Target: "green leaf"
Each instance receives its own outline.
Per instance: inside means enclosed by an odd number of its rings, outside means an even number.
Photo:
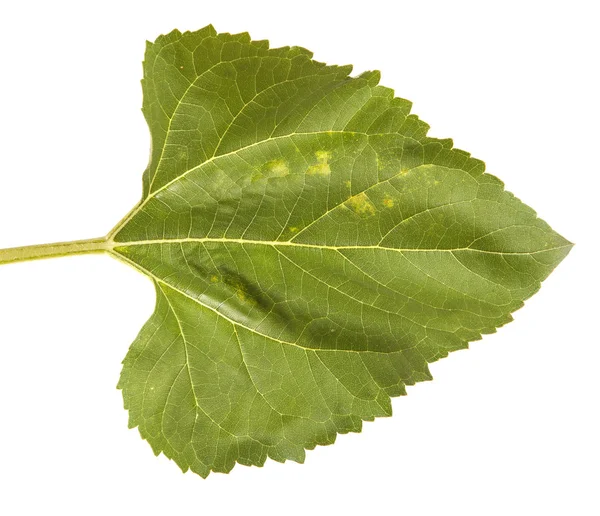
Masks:
[[[158,306],[126,356],[120,384],[133,428],[137,426],[154,449],[204,477],[211,471],[228,472],[235,464],[262,465],[266,459],[304,461],[305,449],[334,442],[337,433],[360,432],[362,421],[391,414],[390,397],[405,394],[405,386],[431,378],[427,365],[511,320],[511,315],[569,251],[571,245],[485,172],[483,163],[451,147],[451,141],[426,138],[428,126],[409,113],[410,104],[380,85],[377,71],[350,78],[351,67],[327,66],[312,60],[312,53],[298,47],[270,49],[265,41],[251,41],[247,34],[219,34],[211,26],[194,33],[173,32],[148,46],[144,68],[144,112],[152,133],[152,156],[144,177],[143,199],[114,234],[115,252],[155,281]]]
[[[143,111],[151,130],[152,154],[143,178],[143,199],[105,239],[5,251],[3,262],[75,253],[106,251],[143,272],[154,281],[158,305],[126,355],[120,383],[131,424],[154,449],[205,478],[211,471],[228,472],[236,463],[261,466],[267,459],[304,461],[306,448],[333,443],[338,433],[359,432],[363,421],[391,415],[391,397],[406,394],[406,386],[432,378],[427,365],[504,324],[567,254],[572,245],[536,216],[535,212],[503,189],[502,181],[484,172],[484,163],[453,147],[451,141],[426,137],[428,126],[410,113],[411,102],[394,97],[393,91],[379,85],[378,71],[350,77],[351,67],[327,66],[313,60],[310,51],[297,47],[270,49],[266,41],[251,41],[247,34],[217,34],[211,26],[194,33],[172,32],[146,47]]]

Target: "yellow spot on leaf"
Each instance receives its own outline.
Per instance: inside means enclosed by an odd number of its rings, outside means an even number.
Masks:
[[[299,228],[294,226],[288,228],[290,232],[294,233],[297,232]]]
[[[229,281],[225,276],[224,282],[232,288],[238,300],[250,306],[254,306],[258,303],[256,300],[248,290],[246,286],[241,282],[237,280]]]
[[[217,275],[213,275],[210,277],[210,281],[213,283],[218,283],[220,280],[218,276]]]
[[[287,164],[284,160],[278,159],[280,160],[273,160],[265,163],[262,167],[260,171],[253,174],[252,179],[253,182],[263,179],[267,179],[287,176],[290,172]]]
[[[349,180],[345,181],[344,183],[347,188],[351,188],[351,181]]]
[[[236,289],[236,295],[239,300],[247,305],[251,306],[255,306],[257,303],[256,299],[250,295],[249,296],[248,292],[242,287]]]
[[[331,175],[331,170],[328,162],[331,157],[331,153],[327,151],[321,151],[316,151],[315,155],[317,162],[316,164],[309,167],[306,173],[309,175]]]
[[[395,203],[394,199],[387,195],[386,195],[382,202],[383,206],[387,208],[391,208],[393,207]]]
[[[289,174],[289,168],[284,160],[274,160],[265,164],[269,177],[283,177]]]
[[[364,192],[363,192],[348,199],[345,204],[353,211],[359,215],[364,217],[368,217],[374,215],[376,211],[375,207]]]
[[[411,170],[407,168],[403,168],[400,170],[400,174],[405,175]]]

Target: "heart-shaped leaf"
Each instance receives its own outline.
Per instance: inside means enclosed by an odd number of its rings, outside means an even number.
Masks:
[[[350,78],[351,67],[332,67],[312,60],[312,53],[298,47],[270,49],[265,41],[251,41],[247,34],[218,34],[210,27],[194,33],[173,32],[148,46],[144,68],[144,112],[152,133],[152,158],[144,176],[143,200],[114,232],[115,253],[155,280],[158,306],[127,354],[120,383],[132,426],[137,426],[155,450],[205,477],[211,471],[228,472],[236,463],[260,465],[267,459],[304,461],[305,449],[334,442],[337,433],[360,431],[362,421],[391,414],[390,397],[405,394],[405,386],[431,377],[427,365],[511,320],[511,315],[569,251],[571,245],[485,172],[483,163],[452,147],[451,141],[426,138],[428,126],[409,113],[410,104],[380,85],[377,71]]]

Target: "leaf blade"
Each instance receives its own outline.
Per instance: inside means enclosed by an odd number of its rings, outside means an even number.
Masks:
[[[144,177],[143,200],[114,232],[112,253],[154,279],[158,306],[126,356],[120,384],[131,421],[155,449],[204,477],[211,471],[228,472],[236,463],[262,465],[266,459],[304,461],[304,450],[335,441],[335,434],[360,430],[362,421],[391,414],[390,397],[405,394],[405,386],[431,378],[427,365],[510,321],[512,315],[566,255],[572,246],[486,172],[482,162],[452,147],[451,141],[426,137],[428,126],[409,113],[411,103],[393,97],[393,91],[379,86],[377,71],[350,78],[350,67],[329,67],[311,60],[312,54],[299,48],[269,49],[265,42],[251,42],[247,35],[218,34],[210,27],[196,33],[172,33],[148,48],[144,81],[144,111],[153,135],[153,153]]]

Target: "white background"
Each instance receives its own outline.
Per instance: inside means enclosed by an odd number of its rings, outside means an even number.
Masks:
[[[149,280],[107,256],[81,256],[0,267],[0,513],[8,515],[185,514],[294,515],[298,514],[509,515],[599,515],[600,472],[598,401],[599,324],[598,235],[600,113],[598,72],[600,41],[593,2],[423,2],[227,1],[104,2],[1,2],[0,15],[0,247],[103,236],[138,200],[150,142],[141,111],[141,64],[145,41],[172,29],[193,30],[212,22],[219,31],[249,31],[255,39],[270,39],[273,46],[296,44],[314,50],[316,59],[333,64],[355,63],[355,71],[382,69],[382,83],[414,102],[413,111],[432,126],[431,136],[454,137],[455,145],[486,161],[488,171],[504,179],[506,186],[577,246],[506,328],[431,366],[435,380],[409,388],[409,396],[394,400],[394,417],[365,424],[363,433],[340,436],[335,445],[308,452],[305,465],[269,463],[262,469],[237,466],[230,475],[213,474],[206,480],[182,472],[163,456],[156,458],[136,430],[128,430],[120,392],[115,389],[125,351],[153,309],[154,294]]]

